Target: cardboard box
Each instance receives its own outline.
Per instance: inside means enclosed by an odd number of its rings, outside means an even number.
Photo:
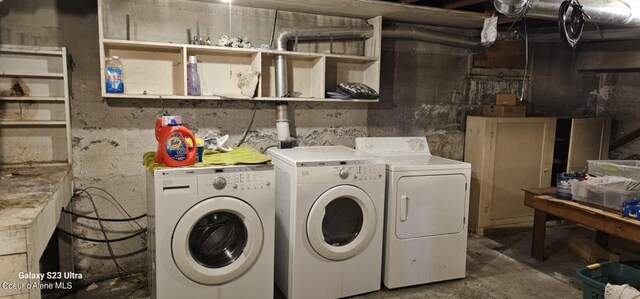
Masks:
[[[518,105],[517,104],[517,99],[516,95],[512,94],[496,94],[496,98],[495,105],[514,106]]]
[[[483,105],[481,116],[502,117],[526,117],[526,106],[512,106],[490,105]]]
[[[614,253],[612,253],[594,243],[593,241],[583,236],[574,235],[570,237],[569,244],[571,251],[584,260],[590,264],[599,262],[604,260],[605,261],[620,262],[620,256]]]

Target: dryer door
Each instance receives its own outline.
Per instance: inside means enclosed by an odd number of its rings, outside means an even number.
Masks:
[[[195,282],[207,285],[217,285],[226,283],[243,275],[256,261],[260,253],[264,236],[263,228],[260,218],[254,209],[242,200],[230,197],[214,197],[202,201],[192,207],[181,217],[174,230],[172,238],[172,254],[176,265],[185,276]]]
[[[369,245],[375,234],[377,223],[377,212],[371,198],[362,190],[356,187],[348,185],[340,185],[332,188],[325,192],[315,201],[310,210],[307,220],[307,235],[312,248],[321,256],[330,260],[345,260],[359,253]]]
[[[461,174],[445,175],[405,176],[397,181],[395,234],[400,239],[404,239],[460,233],[464,228],[466,201],[466,177]]]

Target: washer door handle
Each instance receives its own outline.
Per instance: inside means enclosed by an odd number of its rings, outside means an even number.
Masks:
[[[408,202],[409,198],[408,197],[403,195],[400,199],[400,220],[401,222],[406,221],[408,212]]]

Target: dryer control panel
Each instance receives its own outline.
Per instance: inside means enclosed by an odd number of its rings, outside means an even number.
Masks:
[[[268,189],[273,187],[274,178],[273,177],[273,172],[252,172],[246,173],[221,173],[214,175],[201,176],[199,179],[201,182],[200,186],[204,186],[207,188],[212,188],[216,190],[235,191],[246,191]]]
[[[367,164],[361,165],[337,164],[339,165],[308,167],[298,167],[298,184],[305,184],[328,183],[342,183],[366,181],[381,180],[385,179],[385,164]]]

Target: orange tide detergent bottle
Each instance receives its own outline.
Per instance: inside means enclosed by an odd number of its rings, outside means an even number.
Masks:
[[[195,141],[195,137],[190,130],[183,126],[182,127],[181,116],[163,116],[156,121],[156,137],[158,144],[155,161],[162,164],[173,167],[180,166],[189,166],[195,164],[196,152],[196,147],[188,147],[187,140]]]

